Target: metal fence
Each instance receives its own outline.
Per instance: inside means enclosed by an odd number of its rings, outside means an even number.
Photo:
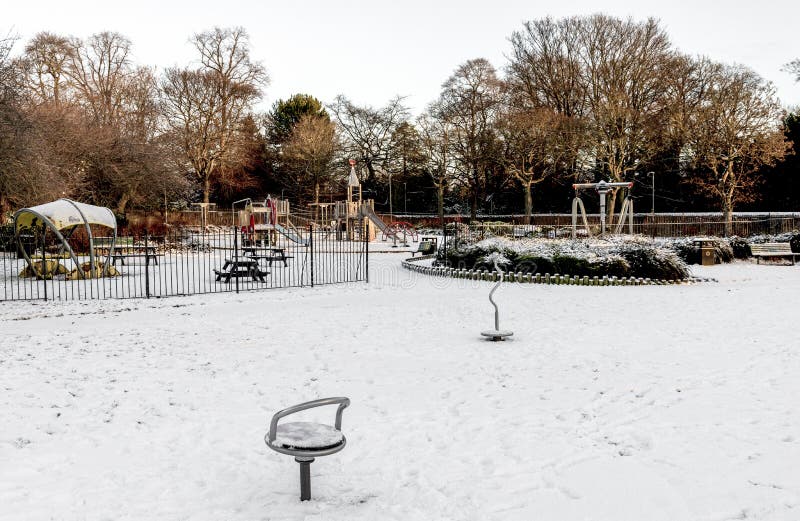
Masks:
[[[686,237],[707,236],[722,237],[729,235],[744,237],[759,235],[775,235],[800,230],[800,214],[787,216],[767,217],[759,215],[747,216],[738,216],[731,224],[731,233],[727,234],[725,223],[722,219],[701,215],[683,215],[678,218],[670,215],[635,214],[634,218],[633,233],[654,237]],[[553,215],[548,218],[534,218],[535,224],[528,225],[497,222],[447,223],[450,234],[462,236],[469,235],[473,241],[498,236],[513,238],[535,237],[542,238],[568,238],[572,236],[571,216]],[[598,236],[600,232],[600,218],[598,214],[587,215],[589,227],[588,231],[579,218],[576,230],[576,237]],[[628,233],[629,227],[626,221],[620,233]],[[607,231],[613,231],[615,226],[607,225]]]
[[[109,238],[95,238],[96,263],[99,270],[108,267],[109,273],[103,277],[80,276],[91,270],[88,248],[75,247],[79,266],[47,235],[28,236],[22,243],[32,261],[32,266],[25,260],[13,235],[0,235],[0,300],[71,300],[144,298],[245,291],[368,281],[368,243],[361,240],[347,240],[337,231],[310,227],[280,232],[274,230],[254,234],[228,227],[211,230],[175,230],[163,235],[123,235],[118,237],[112,253]]]

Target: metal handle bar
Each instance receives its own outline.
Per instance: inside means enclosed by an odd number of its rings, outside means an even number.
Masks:
[[[276,438],[276,433],[278,422],[283,417],[305,410],[326,405],[339,404],[336,412],[335,427],[337,430],[341,430],[342,416],[344,409],[350,405],[350,398],[342,397],[333,397],[329,398],[315,400],[296,405],[282,410],[278,412],[273,416],[270,424],[270,428],[268,436],[270,442],[274,442]]]

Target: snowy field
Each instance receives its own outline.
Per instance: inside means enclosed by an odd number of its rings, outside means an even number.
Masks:
[[[498,291],[502,327],[514,330],[514,340],[496,344],[479,339],[479,332],[492,326],[492,310],[486,298],[491,283],[432,278],[401,270],[399,255],[379,254],[370,257],[371,283],[151,300],[84,302],[13,302],[0,305],[0,520],[614,520],[800,520],[800,350],[797,331],[800,266],[738,264],[694,269],[694,275],[715,277],[720,283],[647,287],[505,286]],[[290,457],[271,452],[262,441],[272,414],[285,406],[328,395],[352,398],[342,424],[349,446],[312,464],[312,502],[299,502],[298,466]],[[334,419],[330,408],[319,418]]]

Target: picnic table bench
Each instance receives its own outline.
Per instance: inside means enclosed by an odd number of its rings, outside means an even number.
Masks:
[[[265,247],[247,246],[242,248],[243,252],[251,258],[258,260],[264,260],[268,261],[268,265],[272,266],[273,261],[282,261],[284,266],[288,266],[287,259],[294,258],[290,256],[285,255],[285,248],[275,247]]]
[[[230,259],[225,258],[225,263],[221,270],[213,269],[216,276],[216,281],[221,281],[229,283],[232,277],[250,277],[255,281],[265,282],[265,276],[270,272],[263,271],[259,268],[257,260],[250,257],[241,256]]]
[[[126,259],[135,258],[145,258],[146,265],[149,265],[151,258],[155,264],[158,265],[158,258],[160,255],[156,253],[156,246],[132,245],[125,245],[115,249],[111,256],[112,256],[112,265],[116,265],[118,259],[122,265],[126,264]]]
[[[757,263],[760,263],[760,258],[765,257],[789,257],[793,266],[795,263],[795,257],[800,256],[800,253],[796,253],[792,252],[791,247],[789,243],[764,243],[762,244],[750,244],[751,253],[757,259]]]

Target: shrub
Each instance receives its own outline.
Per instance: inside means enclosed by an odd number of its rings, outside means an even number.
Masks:
[[[675,253],[668,250],[643,246],[632,247],[627,245],[620,248],[619,253],[627,262],[630,266],[630,272],[635,276],[640,277],[673,280],[685,279],[690,273],[685,265]]]
[[[750,258],[752,254],[748,241],[746,239],[736,236],[734,236],[730,238],[729,237],[728,241],[732,251],[733,257],[736,259],[745,259]]]
[[[555,254],[552,259],[555,273],[575,275],[590,275],[594,270],[587,259],[561,254]]]
[[[446,251],[440,251],[438,260],[453,267],[492,270],[494,265],[486,258],[494,252],[509,260],[507,269],[517,272],[530,273],[557,273],[575,276],[611,276],[624,277],[631,276],[673,280],[686,278],[689,274],[685,264],[674,252],[639,238],[616,239],[603,241],[595,240],[547,240],[529,239],[516,241],[500,238],[492,238],[468,245],[464,244],[448,247]]]
[[[533,274],[538,273],[556,273],[555,266],[551,258],[535,255],[523,254],[516,257],[516,263],[513,271]]]
[[[789,241],[791,248],[792,252],[799,253],[800,253],[800,232],[797,232],[793,233]]]
[[[630,276],[631,270],[631,266],[625,259],[620,256],[610,256],[601,259],[593,265],[594,269],[594,273],[590,275],[602,276],[605,275],[609,276],[626,277]]]

